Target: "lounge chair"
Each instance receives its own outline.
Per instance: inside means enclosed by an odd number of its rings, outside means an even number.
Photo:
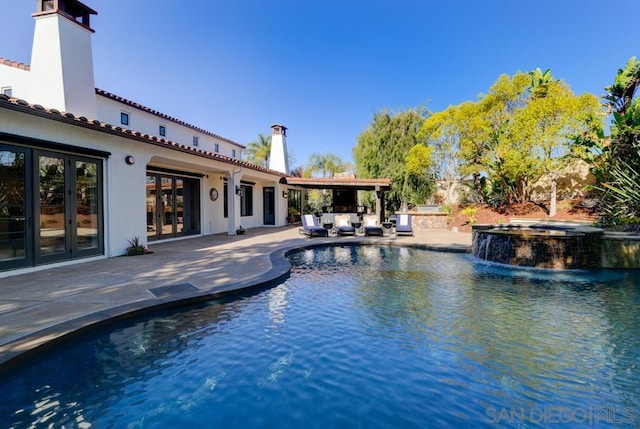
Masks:
[[[350,217],[347,213],[343,215],[334,215],[334,229],[338,236],[349,235],[355,235],[356,231],[355,227],[351,225]]]
[[[365,215],[363,218],[363,225],[365,236],[383,236],[383,228],[379,225],[378,220],[376,215]]]
[[[318,224],[317,219],[313,214],[306,214],[301,217],[303,226],[301,229],[304,234],[311,238],[315,236],[318,237],[328,237],[328,229],[323,227]]]
[[[410,215],[406,214],[401,214],[397,217],[396,228],[396,236],[403,235],[413,236],[412,219]]]

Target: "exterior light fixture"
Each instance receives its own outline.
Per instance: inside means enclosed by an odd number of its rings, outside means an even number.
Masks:
[[[240,186],[236,185],[235,190],[236,195],[241,196],[242,196],[243,192],[242,193],[242,188]]]
[[[282,193],[282,197],[286,199],[288,198],[288,191],[284,191],[283,189]]]
[[[130,155],[128,155],[125,157],[125,161],[127,165],[134,165],[136,161],[134,156]]]

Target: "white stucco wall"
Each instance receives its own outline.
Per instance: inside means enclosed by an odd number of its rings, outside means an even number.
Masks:
[[[162,117],[136,108],[101,95],[96,95],[98,119],[104,122],[117,126],[130,129],[176,142],[188,146],[193,146],[193,137],[197,135],[199,142],[198,148],[205,151],[215,152],[215,144],[218,143],[219,147],[218,153],[232,158],[232,152],[235,148],[236,152],[235,159],[241,159],[242,155],[242,147],[211,136]],[[121,125],[121,112],[125,112],[129,114],[129,126]],[[166,134],[163,138],[159,134],[159,125],[165,126],[166,130]]]
[[[28,96],[27,90],[30,77],[29,75],[29,71],[15,67],[2,64],[0,64],[0,88],[11,88],[13,97],[24,99]]]
[[[253,216],[240,217],[239,198],[233,193],[229,193],[236,206],[235,226],[231,227],[228,219],[224,218],[224,178],[239,170],[238,166],[202,158],[193,155],[79,127],[2,109],[0,113],[0,128],[3,132],[57,143],[110,152],[111,156],[104,162],[104,196],[105,252],[106,256],[117,256],[123,254],[128,240],[135,236],[146,239],[146,174],[149,161],[155,166],[204,175],[200,180],[201,216],[201,233],[205,235],[225,233],[240,225],[247,229],[263,226],[263,211],[262,198],[263,186],[274,186],[279,178],[263,172],[244,169],[237,179],[253,182]],[[276,225],[285,225],[286,202],[276,190],[276,210],[283,211],[279,216],[276,212]],[[209,200],[209,190],[213,186],[219,191],[219,198],[215,201]],[[135,165],[128,165],[125,161],[126,155],[133,155],[136,160]]]

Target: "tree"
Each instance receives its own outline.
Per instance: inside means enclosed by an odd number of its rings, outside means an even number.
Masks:
[[[492,188],[492,200],[504,203],[523,202],[531,198],[532,185],[546,173],[552,177],[552,201],[555,201],[555,187],[557,176],[562,168],[582,153],[572,147],[576,135],[590,129],[598,113],[597,99],[591,95],[575,96],[564,82],[554,80],[549,69],[543,73],[539,68],[529,74],[517,73],[513,76],[502,75],[477,102],[466,102],[434,114],[424,123],[421,133],[435,149],[435,159],[439,164],[457,152],[458,174],[462,177],[472,177],[479,196],[486,200],[488,196],[484,178],[488,178]],[[448,172],[448,180],[453,181],[456,174]]]
[[[535,181],[543,175],[549,176],[551,183],[549,216],[553,217],[556,213],[557,181],[562,171],[582,156],[581,152],[572,147],[576,136],[588,130],[591,120],[598,116],[600,109],[598,99],[590,94],[575,96],[569,87],[564,82],[552,79],[548,69],[545,74],[547,79],[542,83],[538,80],[529,88],[531,97],[528,103],[515,114],[511,126],[511,140],[522,142],[522,147],[528,148],[526,156],[531,169],[531,174]]]
[[[325,154],[313,153],[308,160],[307,166],[303,174],[307,177],[311,177],[319,175],[324,178],[331,178],[334,174],[343,170],[344,162],[336,155],[327,153]]]
[[[422,143],[418,143],[412,147],[405,159],[405,173],[402,196],[404,201],[414,204],[424,203],[432,195],[434,186],[433,173],[433,163],[432,158],[433,148]]]
[[[485,146],[488,124],[480,115],[477,103],[465,102],[456,106],[450,106],[442,112],[433,113],[424,123],[419,133],[419,137],[425,138],[433,149],[432,153],[434,174],[440,180],[446,184],[445,199],[445,204],[451,204],[453,188],[458,181],[466,177],[472,177],[475,189],[480,197],[484,196],[481,174],[484,155],[487,151]]]
[[[633,160],[637,155],[637,148],[640,138],[640,98],[634,98],[636,92],[640,86],[640,61],[636,61],[636,57],[632,57],[623,69],[619,69],[613,84],[606,88],[606,93],[603,98],[608,102],[609,112],[612,116],[611,131],[611,140],[612,156],[622,159],[626,159],[628,154]]]
[[[412,147],[420,142],[424,142],[424,138],[419,138],[418,133],[427,115],[426,109],[411,109],[400,113],[394,113],[389,110],[385,110],[375,113],[372,121],[368,128],[358,136],[356,145],[353,149],[353,153],[357,176],[361,178],[390,178],[392,185],[392,190],[386,194],[386,200],[391,210],[399,208],[402,200],[405,178],[405,163],[407,155]]]
[[[640,85],[640,63],[633,56],[627,63],[623,69],[619,69],[612,85],[605,88],[607,93],[602,97],[607,102],[608,112],[611,117],[611,134],[609,138],[605,138],[603,132],[589,133],[580,140],[583,145],[600,152],[600,162],[595,164],[597,177],[601,178],[601,184],[595,188],[602,193],[604,201],[605,217],[635,219],[640,217],[640,142],[640,98],[634,97]]]
[[[266,168],[268,167],[269,163],[268,164],[271,148],[271,136],[265,136],[259,133],[257,140],[250,142],[247,146],[245,150],[245,159],[250,162],[260,165]]]

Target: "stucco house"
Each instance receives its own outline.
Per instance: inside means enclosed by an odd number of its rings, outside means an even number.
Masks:
[[[88,258],[102,258],[123,255],[130,239],[138,236],[144,243],[220,233],[235,234],[240,225],[245,228],[282,225],[286,224],[288,199],[301,201],[300,190],[286,184],[286,126],[272,125],[272,166],[265,168],[242,160],[243,145],[209,131],[95,87],[91,39],[94,32],[89,19],[98,13],[78,0],[37,0],[31,64],[27,65],[0,58],[0,275],[36,269],[47,264],[65,264]]]

